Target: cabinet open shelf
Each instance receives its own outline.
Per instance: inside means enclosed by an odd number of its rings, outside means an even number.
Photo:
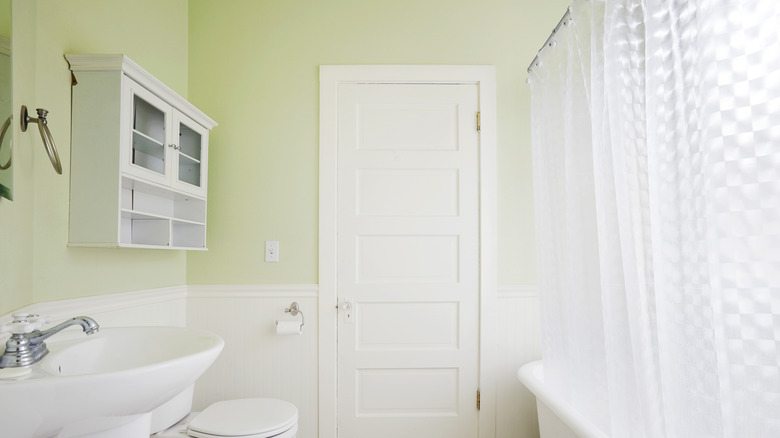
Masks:
[[[122,218],[134,220],[170,220],[177,223],[196,225],[205,225],[205,222],[200,222],[157,215],[143,212],[125,209],[122,209]]]
[[[205,249],[206,211],[206,200],[176,192],[126,176],[122,177],[120,240],[120,246],[148,245],[192,249]]]

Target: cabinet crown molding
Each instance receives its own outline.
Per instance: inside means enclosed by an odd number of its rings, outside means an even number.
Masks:
[[[142,84],[160,98],[169,104],[178,108],[188,116],[208,129],[212,129],[219,124],[212,119],[136,63],[124,54],[64,54],[72,72],[89,72],[112,71],[121,72],[133,80]]]

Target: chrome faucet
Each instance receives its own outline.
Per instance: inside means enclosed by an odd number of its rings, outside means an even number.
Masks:
[[[80,325],[87,336],[99,332],[99,325],[91,318],[84,316],[76,317],[43,331],[37,329],[30,331],[34,325],[30,325],[27,320],[15,317],[11,330],[12,336],[7,340],[5,351],[0,358],[0,368],[17,367],[30,365],[39,361],[48,353],[48,349],[44,341],[53,335],[72,325]],[[32,319],[38,319],[37,315],[27,315]]]

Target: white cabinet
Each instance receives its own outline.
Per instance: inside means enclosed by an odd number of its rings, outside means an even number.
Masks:
[[[209,130],[217,124],[188,102],[123,55],[66,55],[75,79],[72,91],[71,203],[70,213],[69,246],[107,246],[182,249],[205,249]]]

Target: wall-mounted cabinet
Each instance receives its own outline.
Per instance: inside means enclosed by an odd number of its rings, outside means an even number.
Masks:
[[[72,91],[72,129],[69,244],[73,246],[107,246],[182,249],[205,249],[209,130],[216,126],[215,122],[173,91],[123,55],[66,55],[75,79]]]

